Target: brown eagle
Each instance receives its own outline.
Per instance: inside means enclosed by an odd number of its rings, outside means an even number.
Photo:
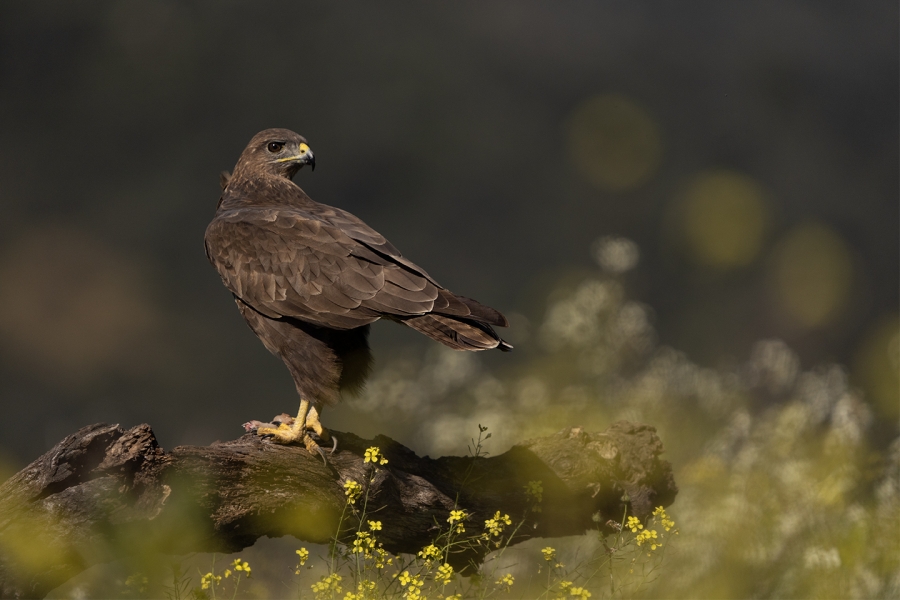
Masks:
[[[442,288],[428,273],[401,255],[390,242],[351,213],[313,201],[291,178],[305,165],[315,166],[314,155],[303,137],[287,129],[268,129],[255,135],[241,155],[230,178],[223,178],[223,192],[214,218],[205,232],[206,254],[233,295],[239,311],[267,349],[285,362],[301,398],[297,419],[284,418],[272,423],[249,422],[245,427],[285,444],[302,441],[308,450],[323,453],[310,433],[327,442],[331,437],[318,421],[324,406],[337,403],[341,390],[359,391],[372,362],[367,340],[370,323],[382,318],[404,324],[456,350],[512,349],[494,331],[493,326],[509,326],[505,317],[496,310]]]

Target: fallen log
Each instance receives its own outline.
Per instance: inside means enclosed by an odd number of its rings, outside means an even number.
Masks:
[[[677,491],[670,464],[659,458],[664,449],[653,427],[620,421],[601,433],[588,433],[577,427],[523,442],[497,457],[422,457],[387,437],[364,440],[350,433],[334,432],[341,444],[326,464],[300,447],[278,445],[252,434],[206,447],[182,446],[165,453],[147,424],[124,430],[117,425],[97,424],[80,429],[0,486],[0,597],[40,597],[92,565],[142,553],[234,552],[252,545],[258,538],[290,535],[313,544],[352,540],[361,513],[348,509],[345,484],[352,479],[363,487],[369,519],[375,514],[384,525],[377,538],[390,553],[414,553],[429,544],[452,510],[465,510],[473,524],[479,524],[499,510],[523,521],[511,544],[531,538],[576,535],[595,527],[610,528],[626,513],[645,519],[655,506],[672,504]],[[452,558],[458,571],[480,561],[487,549],[472,548]],[[388,463],[379,465],[364,461],[366,448],[378,447]],[[530,482],[540,482],[541,495],[527,492]]]

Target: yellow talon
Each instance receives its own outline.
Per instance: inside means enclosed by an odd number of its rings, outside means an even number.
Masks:
[[[276,427],[271,424],[261,426],[256,429],[257,436],[272,436],[275,442],[286,445],[301,441],[310,453],[319,453],[325,461],[325,453],[306,431],[312,429],[324,442],[333,439],[320,422],[316,408],[311,406],[308,400],[301,400],[300,408],[296,419],[287,419],[280,421]],[[336,438],[333,445],[332,452],[336,446]]]

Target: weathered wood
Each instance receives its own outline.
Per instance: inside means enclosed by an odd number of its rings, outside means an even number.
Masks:
[[[669,463],[659,458],[663,448],[652,427],[619,421],[601,434],[570,428],[547,437],[528,440],[495,457],[421,457],[384,435],[368,441],[351,434],[334,432],[341,444],[327,464],[301,447],[281,446],[253,435],[205,447],[183,446],[164,453],[148,424],[124,430],[115,425],[98,424],[82,428],[0,486],[0,594],[4,597],[40,597],[91,565],[141,553],[234,552],[253,544],[260,536],[292,536],[313,543],[326,543],[335,536],[347,500],[343,484],[350,478],[367,487],[369,516],[385,524],[377,539],[392,553],[415,552],[430,542],[453,508],[466,510],[475,529],[498,510],[525,521],[513,541],[579,534],[608,520],[619,521],[625,509],[642,518],[655,506],[672,504],[677,490]],[[376,468],[363,460],[366,447],[378,446],[390,463]],[[539,513],[524,489],[530,481],[542,481],[543,495]],[[478,550],[456,557],[457,569],[482,558]],[[356,516],[344,514],[342,540],[356,530]]]

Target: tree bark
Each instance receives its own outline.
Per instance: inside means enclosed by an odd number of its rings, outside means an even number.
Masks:
[[[386,436],[365,440],[348,433],[333,432],[341,442],[327,464],[301,447],[281,446],[252,434],[206,447],[182,446],[165,453],[147,424],[124,430],[116,425],[97,424],[82,428],[0,486],[0,594],[4,597],[40,597],[91,565],[141,553],[234,552],[252,545],[260,536],[291,536],[313,543],[328,543],[342,527],[339,540],[353,539],[364,498],[367,502],[367,517],[384,523],[377,540],[391,553],[414,553],[429,544],[454,508],[469,513],[469,530],[476,530],[498,510],[524,522],[511,543],[533,538],[574,535],[620,521],[625,512],[645,519],[655,506],[672,504],[677,492],[670,464],[659,457],[664,449],[653,427],[619,421],[603,432],[590,434],[575,426],[546,437],[524,441],[497,457],[421,457]],[[351,479],[364,486],[364,497],[356,502],[357,512],[348,509],[344,483]],[[482,560],[484,550],[473,550],[455,557],[457,570]],[[377,445],[389,463],[378,467],[364,461],[365,449]],[[541,501],[526,493],[526,485],[539,480],[543,489]]]

